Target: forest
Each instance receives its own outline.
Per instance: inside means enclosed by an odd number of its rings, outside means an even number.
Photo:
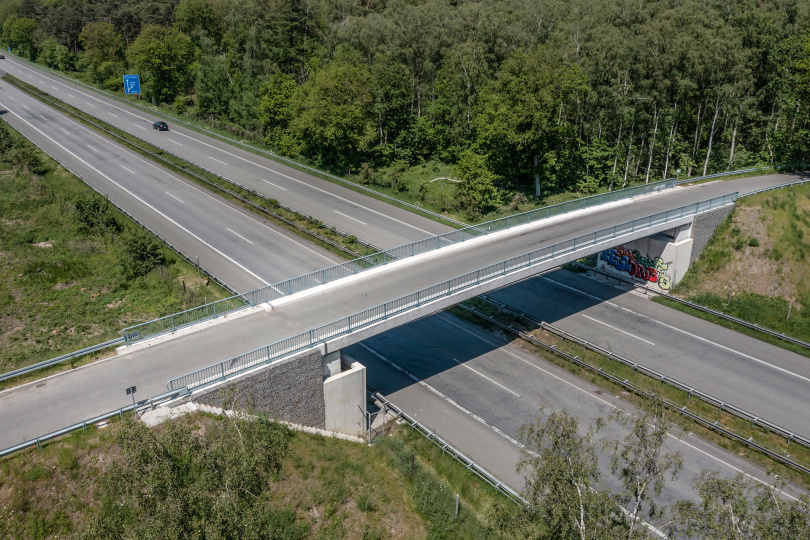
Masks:
[[[590,194],[635,183],[740,169],[753,164],[792,164],[810,161],[810,3],[795,0],[150,0],[3,0],[0,6],[3,45],[28,58],[113,90],[121,90],[123,74],[140,74],[144,99],[260,142],[282,155],[301,159],[394,191],[428,191],[426,182],[416,186],[403,180],[406,170],[428,163],[451,167],[456,191],[441,210],[460,209],[473,218],[496,208],[561,193]]]

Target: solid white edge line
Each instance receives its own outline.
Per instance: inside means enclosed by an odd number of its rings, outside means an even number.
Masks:
[[[445,320],[450,324],[491,345],[498,347],[498,349],[536,369],[593,398],[604,403],[612,408],[622,410],[627,414],[628,412],[578,386],[507,350],[505,345],[499,345],[474,333],[463,327],[454,323],[449,320]],[[667,433],[668,436],[676,441],[681,443],[728,467],[736,472],[738,472],[768,487],[772,487],[770,484],[734,466],[720,458],[700,449],[693,445],[674,435]],[[798,500],[797,498],[781,490],[776,491],[793,500]]]
[[[540,275],[539,277],[543,279],[586,296],[597,300],[603,303],[632,314],[652,321],[657,324],[686,335],[724,350],[740,356],[807,382],[810,382],[810,378],[801,375],[784,368],[769,363],[747,354],[717,343],[677,327],[618,305],[570,286]]]
[[[348,203],[356,205],[368,211],[388,219],[432,236],[434,234],[412,224],[397,219],[339,196],[330,192],[312,185],[306,182],[284,174],[246,158],[237,155],[185,134],[175,131],[179,135],[189,138],[197,142],[218,150],[235,157],[301,184]],[[117,106],[83,91],[73,89],[79,93],[113,108],[131,115],[143,120],[148,121],[148,120],[132,112]],[[45,75],[45,78],[55,82],[67,88],[73,88],[58,80]],[[14,62],[19,67],[33,73],[37,72],[21,64]],[[280,189],[285,190],[287,189],[282,187],[271,184]],[[86,102],[89,106],[93,107],[93,105]],[[145,129],[145,127],[137,126]]]
[[[174,220],[136,195],[120,184],[116,182],[44,133],[17,115],[16,116],[30,127],[74,157],[101,176],[138,201],[162,217],[181,230],[185,232],[212,250],[244,271],[267,285],[271,284],[233,259]]]
[[[649,344],[654,346],[654,343],[625,331],[615,327],[584,314],[580,314],[584,317],[590,320],[598,323],[608,327],[614,330],[625,334],[629,336]]]

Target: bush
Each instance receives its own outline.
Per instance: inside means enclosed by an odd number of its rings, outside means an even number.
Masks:
[[[145,275],[158,266],[165,264],[165,258],[162,252],[160,242],[153,236],[141,230],[135,230],[128,233],[123,237],[124,251],[121,261],[121,265],[125,275],[129,278],[132,278]]]
[[[756,237],[752,237],[749,241],[749,246],[753,247],[757,247],[760,245],[759,241]]]
[[[89,195],[80,198],[74,201],[75,213],[76,219],[83,231],[101,234],[108,232],[120,232],[121,226],[116,217],[114,207],[108,200],[95,195]]]

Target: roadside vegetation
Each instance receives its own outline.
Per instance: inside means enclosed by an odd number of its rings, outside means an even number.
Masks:
[[[227,292],[207,280],[204,275],[116,210],[107,200],[25,140],[4,122],[0,123],[0,283],[0,372],[5,372],[117,337],[124,327],[228,296]]]
[[[594,372],[600,370],[624,380],[648,393],[698,414],[707,419],[770,448],[803,463],[810,464],[810,449],[794,442],[790,443],[784,437],[762,428],[707,403],[686,393],[636,371],[629,366],[565,339],[553,333],[537,328],[527,320],[497,308],[478,299],[472,299],[466,303],[475,307],[476,313],[453,307],[454,314],[491,331],[502,333],[505,329],[478,315],[483,314],[511,328],[510,332],[505,334],[505,338],[581,378],[643,409],[649,401],[647,397],[635,394]],[[810,489],[810,476],[805,474],[720,433],[711,430],[684,416],[672,415],[670,422],[685,432],[692,432],[724,449],[742,457],[786,480]],[[549,347],[578,358],[595,368],[591,370],[571,362],[562,356],[549,352]],[[543,347],[514,335],[521,331],[547,346]]]
[[[810,186],[801,185],[751,196],[739,200],[734,210],[717,229],[709,244],[672,292],[679,296],[739,318],[806,341],[810,341]],[[810,354],[806,349],[730,323],[662,298],[655,298],[661,303],[739,330],[805,355]]]
[[[41,452],[27,451],[3,460],[0,464],[0,537],[6,538],[276,538],[280,539],[337,538],[377,539],[402,538],[474,539],[491,537],[492,508],[510,503],[454,460],[403,427],[396,427],[372,446],[293,431],[260,417],[254,420],[197,414],[150,429],[127,418],[100,429],[92,427],[46,445]],[[455,493],[463,497],[458,519],[455,515]]]
[[[807,162],[809,44],[807,4],[786,0],[754,5],[747,1],[619,2],[562,0],[453,2],[442,0],[349,2],[273,0],[261,6],[252,0],[185,0],[170,4],[144,0],[109,6],[80,0],[69,2],[7,2],[0,10],[0,42],[22,56],[106,90],[121,93],[124,74],[140,74],[143,105],[231,135],[440,212],[477,221],[507,211],[678,175],[682,178],[764,164]]]

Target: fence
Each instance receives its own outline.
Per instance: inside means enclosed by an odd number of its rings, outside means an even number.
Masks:
[[[810,464],[793,459],[790,455],[757,442],[750,436],[746,436],[735,431],[682,405],[662,397],[656,393],[641,387],[600,367],[595,366],[574,355],[564,352],[555,346],[538,339],[528,333],[519,331],[514,328],[476,310],[462,305],[462,307],[486,319],[493,324],[507,331],[515,333],[522,339],[557,355],[608,380],[637,395],[651,399],[657,399],[668,408],[694,421],[700,425],[708,429],[760,452],[774,459],[805,473],[810,473]],[[720,410],[735,414],[741,409],[733,408],[721,401]],[[678,381],[661,375],[660,381],[672,384]],[[601,354],[609,353],[614,360],[621,361],[619,356],[604,350]],[[773,424],[765,422],[758,425],[772,429]],[[692,394],[702,398],[707,395],[693,390]],[[639,368],[643,367],[628,360],[628,365]],[[799,438],[791,433],[788,443]],[[761,419],[752,415],[754,424]],[[564,338],[570,340],[572,336],[568,333]],[[582,339],[574,341],[583,344]],[[684,389],[688,390],[689,386],[683,385]],[[804,444],[806,439],[799,441]]]
[[[94,345],[41,362],[22,368],[5,373],[0,376],[0,382],[64,362],[74,360],[85,355],[100,351],[112,347],[124,344],[123,338],[118,338],[99,344]]]
[[[373,398],[384,404],[386,410],[392,412],[399,418],[405,421],[415,431],[421,434],[429,441],[441,448],[443,452],[462,464],[468,470],[480,478],[514,503],[524,508],[529,505],[519,494],[499,480],[486,470],[425,426],[420,423],[371,387],[367,387]]]
[[[271,363],[289,355],[306,350],[340,336],[345,335],[441,298],[522,269],[542,263],[585,247],[595,245],[638,230],[645,229],[725,205],[735,201],[738,193],[734,193],[641,218],[551,245],[468,273],[363,311],[275,343],[168,381],[167,388],[172,390],[186,386],[190,388],[206,386],[224,380],[261,364]]]
[[[368,269],[466,241],[480,236],[577,210],[658,191],[672,187],[672,180],[612,192],[558,204],[514,215],[417,241],[300,276],[239,295],[243,300],[252,305],[270,301],[359,273]],[[124,329],[121,333],[127,344],[177,330],[177,316],[173,315]],[[195,324],[210,318],[205,305],[183,313],[184,325]],[[242,304],[234,309],[244,308]]]
[[[141,402],[121,408],[52,432],[5,449],[0,450],[0,458],[22,450],[35,446],[40,450],[42,443],[48,441],[80,429],[85,429],[94,424],[117,416],[123,418],[124,413],[131,411],[136,411],[140,408],[152,408],[161,403],[172,400],[187,394],[188,389],[180,389],[155,396]]]

